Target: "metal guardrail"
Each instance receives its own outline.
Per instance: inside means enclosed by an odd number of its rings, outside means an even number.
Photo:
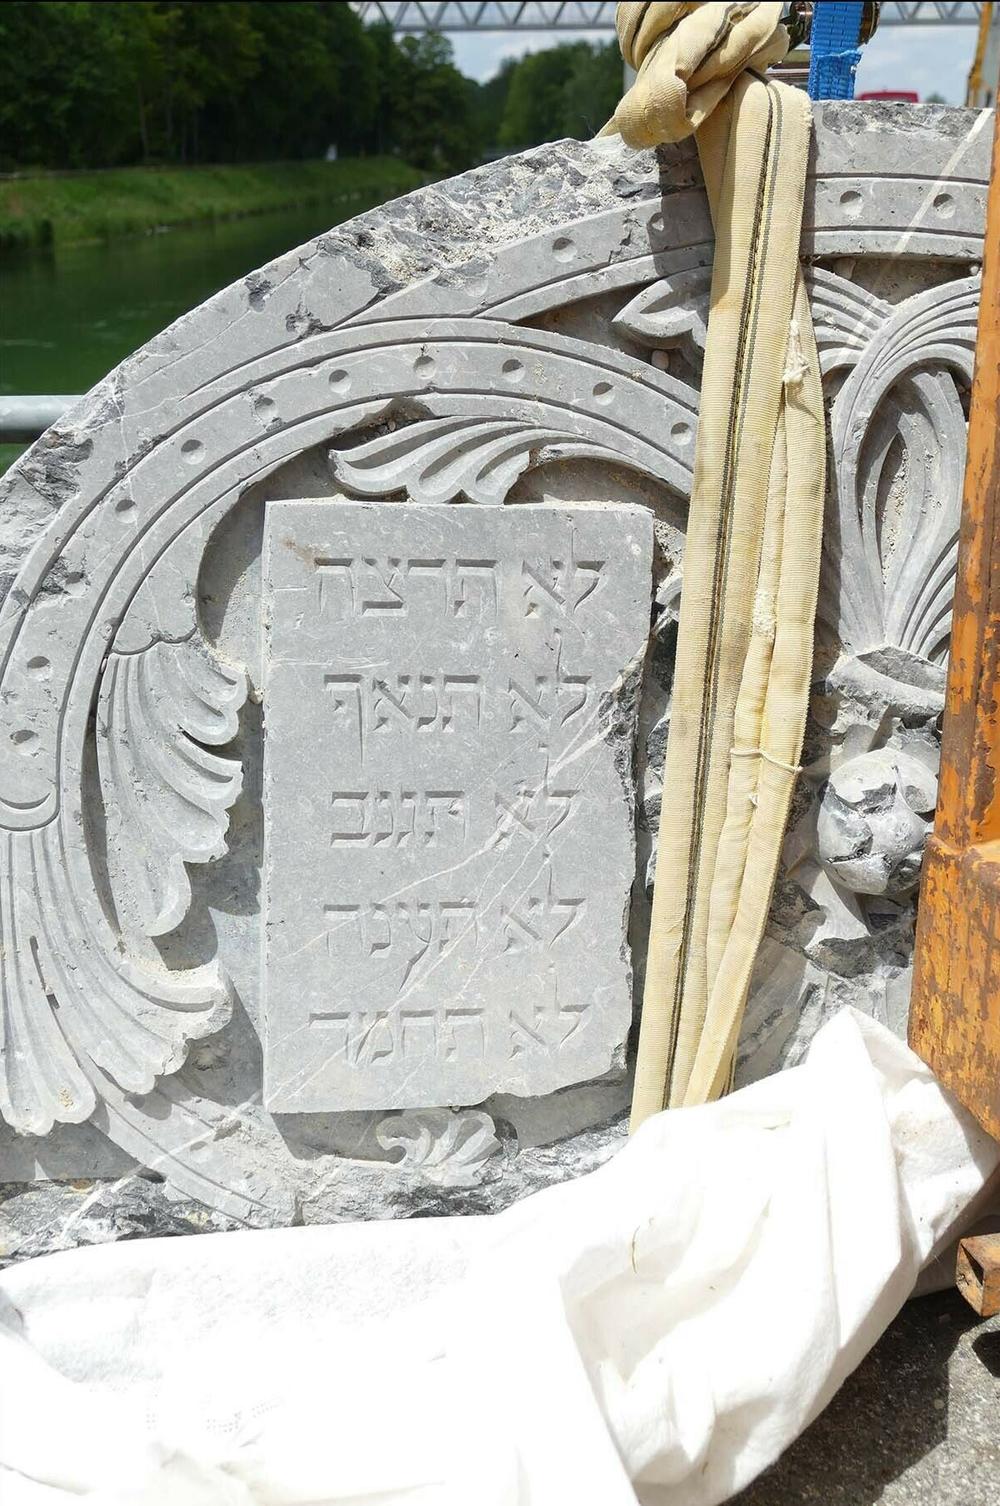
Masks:
[[[57,422],[68,409],[79,400],[79,395],[34,395],[30,396],[0,396],[0,444],[28,444],[40,436],[49,426]]]

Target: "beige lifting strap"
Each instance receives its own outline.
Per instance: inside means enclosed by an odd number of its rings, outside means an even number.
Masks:
[[[825,487],[825,433],[818,359],[798,254],[811,121],[808,97],[758,75],[788,49],[779,4],[618,4],[617,25],[623,57],[639,74],[604,133],[619,132],[628,145],[646,147],[696,134],[717,238],[693,483],[686,541],[678,642],[632,1119],[633,1128],[663,1107],[706,1102],[728,1091],[754,960],[762,939],[800,757],[808,701]]]

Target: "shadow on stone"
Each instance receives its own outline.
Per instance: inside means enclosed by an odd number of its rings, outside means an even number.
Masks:
[[[972,1348],[985,1369],[995,1378],[1000,1378],[1000,1329],[995,1331],[981,1334],[973,1341]]]

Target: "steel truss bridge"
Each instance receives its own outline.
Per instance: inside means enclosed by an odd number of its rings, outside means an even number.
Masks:
[[[363,21],[388,23],[397,33],[419,33],[430,31],[449,33],[543,30],[562,32],[589,30],[614,32],[614,0],[360,0],[352,5]],[[879,27],[900,25],[978,25],[983,4],[967,0],[887,0],[881,7]]]

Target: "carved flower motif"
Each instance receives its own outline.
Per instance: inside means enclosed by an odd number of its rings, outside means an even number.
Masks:
[[[485,1163],[500,1147],[491,1117],[483,1111],[456,1112],[446,1109],[407,1110],[379,1122],[375,1132],[378,1143],[386,1150],[402,1150],[402,1157],[394,1164],[399,1168],[420,1172],[424,1179],[448,1186],[470,1185],[478,1182]]]

